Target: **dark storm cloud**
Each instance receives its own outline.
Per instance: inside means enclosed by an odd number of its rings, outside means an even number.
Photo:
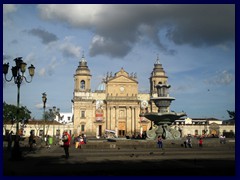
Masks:
[[[235,9],[234,5],[225,4],[187,5],[160,5],[162,4],[138,5],[133,5],[50,5],[42,5],[38,6],[44,19],[62,21],[72,26],[91,30],[95,35],[90,46],[90,52],[92,56],[100,54],[107,54],[113,57],[122,57],[128,54],[136,43],[141,43],[141,39],[146,38],[158,47],[160,51],[169,54],[173,54],[177,53],[174,49],[170,49],[166,44],[166,39],[178,45],[183,45],[187,44],[195,47],[220,45],[230,42],[234,42],[235,36]]]
[[[36,28],[32,29],[26,32],[28,32],[28,33],[38,37],[41,39],[43,44],[47,44],[54,41],[57,41],[58,39],[56,35],[47,31],[41,29],[37,29]]]
[[[232,41],[233,42],[235,38],[235,16],[234,5],[184,5],[176,7],[176,11],[173,11],[172,16],[170,13],[169,16],[171,19],[170,21],[174,22],[174,26],[169,28],[167,35],[168,38],[177,44],[189,44],[196,47],[204,45],[210,46],[225,43]]]
[[[95,36],[93,45],[95,47],[90,47],[90,55],[93,56],[100,54],[104,54],[109,56],[112,57],[122,57],[126,56],[129,51],[130,51],[131,47],[131,45],[123,42],[119,43],[116,44],[116,42],[111,40],[112,39],[105,39],[101,37],[97,36]]]

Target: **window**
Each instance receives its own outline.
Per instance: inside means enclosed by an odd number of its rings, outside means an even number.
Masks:
[[[81,125],[81,131],[84,132],[85,130],[85,125]]]
[[[85,118],[85,111],[81,111],[81,118]]]
[[[71,117],[69,116],[68,116],[68,120],[69,122]]]
[[[198,130],[195,130],[195,135],[198,135]]]
[[[43,130],[40,130],[39,132],[39,136],[43,136]]]
[[[58,136],[59,138],[60,134],[60,130],[58,128],[56,131],[56,136]]]
[[[80,83],[80,89],[84,90],[85,88],[85,81],[83,79]]]
[[[122,110],[120,110],[120,118],[124,118],[124,111]]]

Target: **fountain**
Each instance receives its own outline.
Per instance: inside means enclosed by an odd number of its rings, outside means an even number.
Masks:
[[[169,109],[171,102],[176,99],[172,97],[169,97],[169,95],[168,91],[171,86],[167,84],[158,84],[155,86],[157,90],[157,97],[152,97],[151,99],[155,104],[158,108],[158,112],[154,113],[155,112],[145,113],[143,116],[152,121],[154,124],[147,132],[147,138],[150,139],[155,139],[160,135],[165,139],[177,139],[181,137],[180,131],[174,129],[169,126],[170,125],[176,120],[184,116],[187,116],[185,112],[178,113],[171,111],[171,113]]]

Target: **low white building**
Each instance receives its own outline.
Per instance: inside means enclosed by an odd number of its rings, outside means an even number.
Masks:
[[[194,136],[215,136],[217,137],[227,132],[227,133],[231,133],[235,134],[235,124],[224,123],[224,121],[213,118],[184,118],[186,119],[181,119],[177,120],[173,123],[172,123],[171,127],[179,130],[181,133],[183,137],[188,135],[189,134],[193,135]]]
[[[35,120],[29,120],[27,124],[23,124],[19,123],[19,132],[21,136],[26,137],[30,136],[30,132],[33,131],[36,136],[42,137],[44,129],[45,129],[45,135],[56,136],[61,136],[63,132],[64,131],[68,131],[71,135],[73,132],[73,123],[64,124],[54,121]],[[16,134],[16,123],[12,124],[9,122],[10,123],[5,123],[3,126],[3,135],[7,135],[10,131],[13,131],[13,134]]]

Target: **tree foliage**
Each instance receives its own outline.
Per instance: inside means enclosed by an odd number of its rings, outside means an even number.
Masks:
[[[45,113],[45,117],[43,114],[43,119],[50,121],[53,121],[55,119],[56,115],[53,113],[49,111],[46,111]]]
[[[235,111],[231,111],[227,110],[228,113],[230,118],[234,120],[235,120]]]
[[[17,119],[17,115],[18,115],[18,119],[19,121],[23,120],[27,120],[31,118],[31,111],[28,110],[26,106],[20,106],[19,109],[14,105],[8,104],[5,102],[3,102],[3,118],[4,122],[8,122],[13,121]]]

